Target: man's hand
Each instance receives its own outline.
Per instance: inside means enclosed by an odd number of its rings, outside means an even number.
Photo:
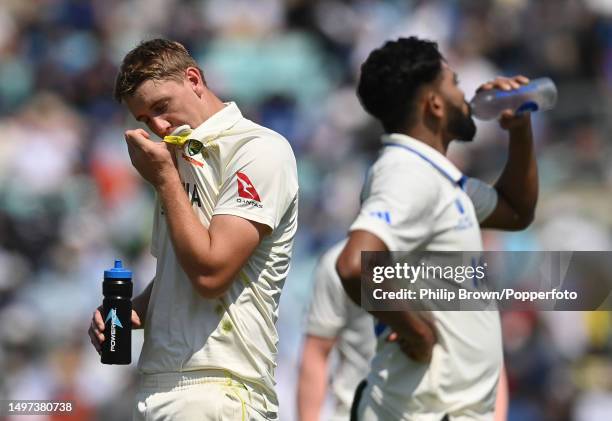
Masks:
[[[125,136],[131,161],[133,165],[145,180],[152,184],[156,189],[164,182],[179,180],[179,176],[175,161],[174,150],[175,147],[164,142],[155,142],[149,139],[149,135],[144,129],[137,129],[135,130],[126,130]]]
[[[430,317],[426,317],[422,312],[415,315],[424,322],[413,334],[401,336],[396,332],[391,332],[387,338],[387,342],[397,342],[402,352],[409,358],[417,362],[426,364],[431,361],[434,346],[437,341],[437,336],[433,322]]]
[[[104,320],[102,316],[102,305],[94,311],[88,331],[91,343],[99,354],[101,353],[101,346],[105,339],[104,333],[105,325]],[[136,329],[142,327],[140,316],[133,309],[131,315],[132,328]]]
[[[518,89],[523,85],[528,84],[530,80],[527,77],[520,75],[509,78],[503,77],[499,77],[482,85],[477,89],[476,93],[486,90],[498,89],[499,90],[508,91]],[[516,114],[515,110],[507,109],[501,113],[499,121],[501,128],[505,130],[510,130],[522,128],[529,128],[530,118],[530,113],[522,113]]]

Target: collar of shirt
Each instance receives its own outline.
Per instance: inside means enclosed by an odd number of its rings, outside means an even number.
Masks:
[[[188,139],[194,139],[205,143],[217,138],[230,129],[243,117],[235,102],[230,102],[225,104],[224,108],[213,115],[192,131]]]
[[[397,133],[383,135],[382,142],[384,146],[393,147],[398,147],[406,150],[418,156],[427,162],[447,178],[462,187],[467,177],[463,175],[459,169],[445,156],[435,149],[421,141],[406,135]]]

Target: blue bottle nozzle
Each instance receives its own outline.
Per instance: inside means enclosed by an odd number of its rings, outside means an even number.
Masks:
[[[108,278],[115,279],[119,278],[123,279],[132,278],[132,273],[130,270],[123,268],[121,260],[117,259],[114,263],[114,267],[108,270],[104,271],[104,278]]]

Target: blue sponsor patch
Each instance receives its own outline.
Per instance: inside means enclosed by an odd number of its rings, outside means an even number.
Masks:
[[[386,222],[387,224],[391,224],[390,212],[386,211],[373,211],[369,213],[369,215],[382,220]]]

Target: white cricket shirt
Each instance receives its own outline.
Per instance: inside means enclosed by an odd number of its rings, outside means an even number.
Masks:
[[[374,332],[374,324],[372,316],[360,307],[353,303],[345,292],[336,270],[336,261],[347,241],[342,241],[331,248],[322,256],[315,271],[314,289],[307,321],[306,332],[311,335],[327,338],[337,338],[335,347],[338,351],[338,364],[331,376],[331,391],[335,401],[334,412],[330,421],[348,420],[350,414],[350,410],[356,388],[360,381],[365,378],[369,370],[369,364],[375,350],[376,342]]]
[[[384,149],[370,170],[364,188],[360,213],[350,229],[369,231],[381,239],[391,251],[482,251],[480,227],[473,203],[462,187],[467,179],[445,156],[422,142],[401,134],[383,135]],[[409,420],[411,416],[435,420],[441,419],[444,415],[486,414],[492,411],[502,358],[501,332],[498,312],[494,311],[434,311],[433,315],[438,336],[431,363],[426,365],[412,361],[401,352],[397,344],[386,342],[387,331],[380,335],[377,350],[368,379],[372,386],[372,398],[391,412],[397,420]],[[487,199],[476,207],[481,209],[481,221],[496,205],[490,194],[479,194]],[[482,191],[478,181],[471,181],[473,191]]]
[[[203,225],[208,227],[213,216],[220,214],[234,215],[267,225],[273,230],[257,247],[225,295],[218,299],[205,299],[197,293],[176,258],[164,216],[158,202],[155,217],[152,242],[152,254],[157,257],[156,275],[146,318],[143,347],[138,366],[142,373],[177,372],[204,369],[220,369],[260,385],[272,406],[277,403],[274,384],[278,336],[276,326],[280,293],[289,269],[293,241],[297,226],[298,187],[295,157],[289,144],[281,135],[244,118],[234,103],[229,103],[192,132],[188,142],[176,152],[179,172],[194,211]]]

